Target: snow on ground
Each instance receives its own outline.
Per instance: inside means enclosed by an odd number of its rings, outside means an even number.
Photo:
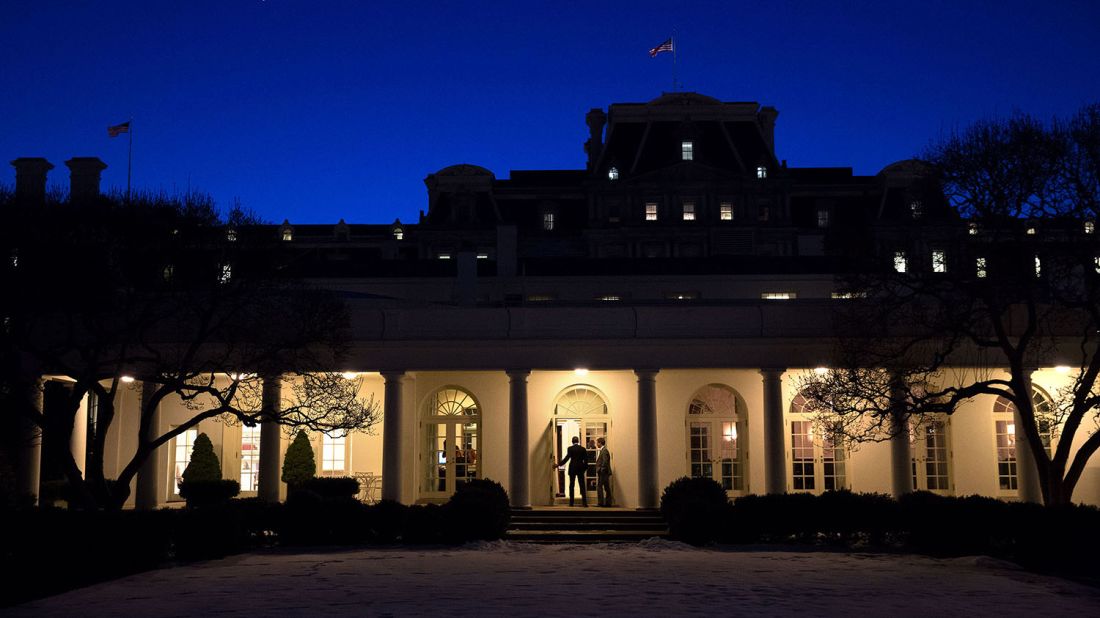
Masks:
[[[1061,579],[1033,574],[996,560],[980,557],[941,559],[909,555],[697,548],[653,539],[636,545],[544,546],[504,542],[474,544],[459,548],[379,548],[338,551],[269,551],[153,571],[67,593],[7,610],[13,615],[58,616],[314,615],[425,616],[441,617],[501,615],[559,616],[577,612],[599,612],[607,616],[630,615],[855,615],[925,616],[936,615],[1100,615],[1100,590]]]

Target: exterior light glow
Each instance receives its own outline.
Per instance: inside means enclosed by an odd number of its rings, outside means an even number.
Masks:
[[[574,371],[575,375],[580,376],[584,376],[588,375],[589,371],[587,368],[575,368]]]
[[[816,375],[822,376],[828,373],[829,372],[829,368],[821,366],[822,367],[817,367],[813,370]]]
[[[351,371],[346,371],[340,374],[344,379],[351,380],[357,378],[360,373]]]
[[[1070,373],[1071,369],[1069,366],[1064,365],[1060,365],[1053,368],[1055,371],[1062,374],[1066,374]]]
[[[135,378],[131,376],[125,375],[120,377],[120,381],[127,384],[135,382]]]

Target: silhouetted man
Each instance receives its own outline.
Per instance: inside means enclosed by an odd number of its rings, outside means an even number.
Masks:
[[[574,436],[572,439],[572,444],[567,450],[566,457],[559,462],[559,468],[565,466],[568,462],[569,488],[569,505],[574,507],[574,498],[575,494],[574,485],[575,482],[580,484],[583,506],[587,507],[587,498],[585,482],[585,476],[587,468],[587,451],[583,446],[579,445],[579,437]]]
[[[597,497],[598,505],[602,507],[610,507],[612,504],[611,481],[611,456],[609,451],[606,446],[606,442],[605,438],[601,437],[597,439],[598,450],[595,461],[595,468],[597,476]]]

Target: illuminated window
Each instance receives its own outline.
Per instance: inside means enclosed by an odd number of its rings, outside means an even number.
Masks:
[[[792,401],[790,411],[792,419],[790,428],[791,434],[791,490],[796,491],[818,493],[825,491],[843,489],[847,487],[846,469],[847,451],[839,432],[814,421],[805,396],[799,393]]]
[[[693,142],[689,141],[684,141],[681,143],[682,151],[682,160],[693,160]]]
[[[794,292],[765,292],[761,294],[761,299],[768,300],[786,300],[795,299],[798,295]]]
[[[1034,276],[1037,278],[1041,277],[1041,259],[1037,254],[1034,258]]]
[[[923,214],[923,207],[922,203],[918,200],[913,200],[909,205],[912,218],[916,220],[921,218]]]
[[[236,242],[238,237],[237,236],[237,231],[232,228],[228,228],[226,232],[226,237],[227,241],[232,242]]]
[[[281,239],[286,242],[289,242],[293,240],[293,229],[289,227],[283,227],[281,231]]]
[[[976,267],[976,276],[979,278],[986,278],[988,274],[987,269],[987,259],[984,257],[977,257],[975,261]]]
[[[613,302],[621,301],[621,296],[617,295],[602,295],[597,298],[598,301]]]
[[[979,230],[978,225],[975,223],[969,223],[968,226],[968,231],[969,235],[977,235]]]
[[[488,253],[482,252],[476,254],[476,259],[481,260],[485,260],[489,258],[489,257]]]
[[[825,228],[829,226],[829,217],[830,213],[828,208],[819,208],[817,211],[817,226],[820,228]]]
[[[756,169],[756,179],[763,179],[767,178],[767,168],[764,166],[758,166]]]
[[[437,257],[440,260],[450,260],[452,256],[451,255],[450,253],[439,253]]]
[[[1029,235],[1036,235],[1038,230],[1034,227],[1028,227],[1026,230],[1026,234]]]
[[[833,299],[841,299],[846,300],[860,298],[867,298],[867,292],[832,292],[831,297]]]
[[[676,293],[672,293],[666,294],[665,298],[671,300],[694,300],[699,298],[699,294],[696,292],[678,292]]]
[[[344,472],[346,468],[346,435],[342,433],[335,436],[331,436],[326,433],[322,433],[322,471],[330,473]]]
[[[932,253],[932,268],[934,273],[943,273],[947,272],[946,252],[942,250],[934,250]]]
[[[230,282],[232,278],[232,265],[228,263],[220,265],[219,275],[218,279],[219,283],[225,284]]]
[[[721,202],[719,208],[720,220],[725,221],[729,221],[733,220],[734,216],[733,205],[731,202]]]
[[[748,434],[744,412],[744,403],[736,392],[724,385],[710,384],[696,392],[689,403],[688,412],[688,429],[689,475],[694,478],[709,478],[715,480],[728,492],[740,492],[745,490],[745,438]]]
[[[555,300],[556,297],[554,295],[546,294],[534,294],[526,296],[526,300],[529,302],[549,302]]]
[[[173,489],[173,495],[179,497],[179,486],[183,479],[183,473],[190,461],[194,444],[198,433],[197,429],[190,429],[182,432],[172,439],[172,446],[170,450],[173,456],[173,475],[174,480]]]
[[[913,486],[914,490],[947,493],[951,490],[947,428],[947,422],[942,419],[925,419],[911,428],[910,440],[912,457],[912,470]]]
[[[245,492],[253,492],[257,490],[258,482],[260,435],[261,430],[259,426],[242,426],[241,450],[240,459],[241,463],[240,478],[240,491]]]
[[[617,167],[611,167],[608,172],[608,180],[619,180],[619,172]]]
[[[645,221],[656,221],[658,218],[658,204],[654,202],[647,202],[645,205]]]
[[[403,240],[404,234],[403,228],[399,227],[395,227],[393,230],[393,236],[395,240]]]
[[[555,221],[555,216],[553,212],[543,212],[543,229],[546,231],[551,231],[554,229]]]
[[[993,414],[995,426],[995,441],[998,483],[999,489],[1003,491],[1014,492],[1018,489],[1016,446],[1016,409],[1014,404],[1003,396],[996,399],[993,406]],[[1047,456],[1051,456],[1056,436],[1054,419],[1056,412],[1054,403],[1046,393],[1035,386],[1032,391],[1032,402],[1038,431]]]
[[[684,202],[682,206],[682,216],[684,221],[691,221],[695,220],[696,216],[695,209],[695,202]]]
[[[1100,274],[1100,257],[1094,257],[1094,263],[1095,271]]]
[[[906,253],[903,251],[897,251],[894,253],[893,262],[894,270],[898,273],[907,273],[907,262]]]
[[[1095,222],[1091,220],[1084,221],[1084,234],[1093,234],[1095,231]]]

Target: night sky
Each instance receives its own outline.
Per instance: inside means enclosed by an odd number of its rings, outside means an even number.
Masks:
[[[755,101],[778,108],[777,156],[793,166],[853,166],[857,174],[874,174],[886,164],[916,155],[934,138],[978,120],[1023,111],[1044,118],[1071,113],[1086,103],[1100,102],[1100,2],[730,2],[408,2],[269,0],[90,2],[0,2],[0,156],[4,160],[0,183],[14,184],[14,170],[6,162],[20,156],[46,156],[55,166],[49,184],[67,187],[66,158],[97,155],[107,163],[103,188],[125,188],[127,138],[108,139],[105,127],[134,118],[134,188],[182,192],[189,187],[210,193],[224,207],[236,199],[271,222],[368,222],[413,221],[426,204],[425,175],[454,163],[478,163],[505,179],[511,169],[582,169],[586,110],[616,102],[644,102],[672,89],[673,56],[646,53],[677,30],[680,88],[731,101]]]

